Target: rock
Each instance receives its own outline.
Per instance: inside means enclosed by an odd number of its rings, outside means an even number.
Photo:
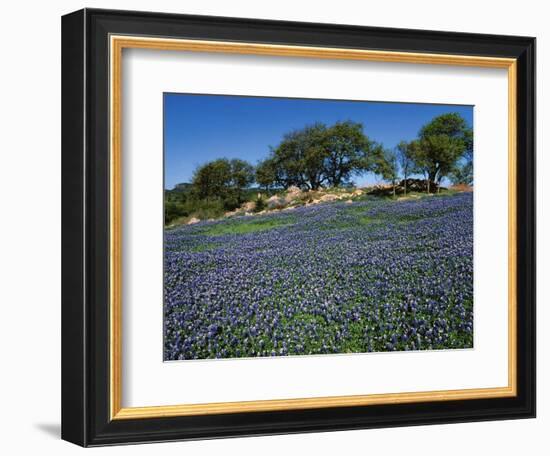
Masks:
[[[344,202],[347,204],[351,204],[354,202],[350,199],[348,199]]]
[[[299,188],[295,186],[292,186],[287,189],[287,192],[285,198],[285,202],[288,203],[298,198],[302,193],[302,192]]]
[[[266,203],[267,203],[267,207],[270,209],[279,208],[285,205],[285,200],[276,195],[274,195],[268,199]]]
[[[197,217],[192,217],[187,223],[187,225],[190,225],[195,224],[200,222],[200,219],[196,218]]]
[[[251,201],[250,201],[242,204],[241,209],[242,210],[245,212],[250,212],[254,210],[255,206],[255,202]]]
[[[306,205],[307,206],[316,205],[320,203],[321,201],[318,199],[314,199],[312,200],[307,202]]]
[[[291,186],[287,189],[287,193],[290,194],[299,194],[301,193],[301,189],[299,187],[295,186]]]
[[[400,195],[405,193],[405,182],[406,184],[407,196],[409,192],[427,193],[427,183],[425,179],[417,179],[409,178],[409,179],[398,182],[395,188],[395,194]],[[393,196],[393,187],[389,184],[382,184],[380,185],[376,185],[370,188],[368,192],[369,194],[377,196]],[[430,184],[430,193],[434,193],[438,191],[438,187],[436,183],[432,182]],[[445,187],[440,187],[440,190],[445,190]]]
[[[327,195],[323,195],[320,199],[321,202],[328,202],[335,201],[339,199],[340,199],[337,195],[331,194],[325,194]]]

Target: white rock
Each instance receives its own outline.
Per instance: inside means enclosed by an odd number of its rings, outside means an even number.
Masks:
[[[291,186],[287,189],[287,193],[290,194],[297,194],[301,193],[301,189],[299,187],[295,186]]]
[[[242,204],[241,209],[245,211],[245,212],[249,212],[253,210],[255,207],[255,202],[251,201],[250,201]]]
[[[326,194],[321,197],[320,201],[325,202],[329,202],[334,201],[339,199],[340,198],[336,195],[332,194]]]
[[[200,222],[200,219],[195,217],[192,217],[187,223],[187,225],[190,225],[195,224]]]
[[[279,207],[284,205],[286,200],[282,199],[276,195],[274,195],[267,200],[267,205],[270,209]]]

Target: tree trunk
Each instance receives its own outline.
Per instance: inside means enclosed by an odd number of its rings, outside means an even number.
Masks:
[[[407,193],[407,176],[405,176],[404,179],[404,194],[406,197]]]

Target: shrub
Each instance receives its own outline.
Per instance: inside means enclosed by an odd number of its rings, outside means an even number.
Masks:
[[[260,212],[266,209],[267,208],[267,204],[265,200],[261,197],[254,199],[255,206],[254,207],[254,212]]]
[[[179,218],[186,217],[190,214],[188,211],[185,204],[180,202],[174,201],[166,201],[164,209],[165,211],[165,224],[167,225]]]

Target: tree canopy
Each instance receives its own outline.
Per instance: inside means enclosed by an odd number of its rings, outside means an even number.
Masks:
[[[428,191],[431,183],[435,183],[439,186],[443,177],[450,175],[456,169],[457,161],[467,153],[472,154],[473,150],[473,134],[466,122],[458,113],[448,113],[436,117],[421,128],[417,139],[409,143],[408,151],[418,171],[424,173],[428,184]]]
[[[388,181],[392,184],[394,196],[395,194],[395,186],[399,176],[399,161],[397,152],[390,149],[385,149],[381,146],[375,149],[374,159],[374,163],[371,169],[376,174],[380,175],[384,180]]]
[[[192,186],[194,195],[200,199],[207,200],[218,199],[222,200],[227,209],[231,209],[241,204],[244,200],[244,190],[254,182],[254,169],[252,165],[245,161],[238,159],[229,160],[225,158],[221,158],[207,163],[201,166],[196,169],[192,179]]]
[[[313,124],[286,134],[280,144],[272,150],[268,158],[259,163],[256,169],[256,178],[259,184],[267,188],[273,186],[287,188],[291,186],[296,186],[305,189],[317,190],[322,186],[338,186],[350,183],[352,176],[369,169],[373,164],[372,153],[376,144],[365,136],[362,124],[350,121],[338,122],[331,126],[320,123]]]

